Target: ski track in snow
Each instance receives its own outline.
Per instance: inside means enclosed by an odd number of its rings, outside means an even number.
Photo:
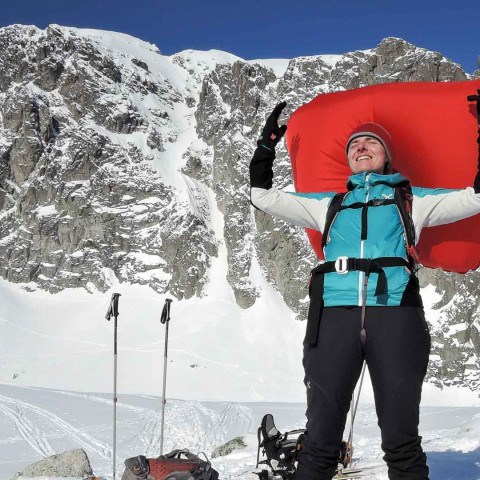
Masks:
[[[0,439],[1,444],[21,452],[22,444],[29,450],[19,456],[16,464],[8,455],[0,459],[1,478],[9,478],[19,464],[36,461],[28,452],[45,457],[54,453],[53,447],[83,448],[89,456],[95,473],[106,480],[112,480],[112,463],[110,410],[113,399],[98,394],[50,390],[28,387],[0,386],[0,413],[14,426],[25,442],[19,442],[20,436],[14,437],[9,433]],[[187,448],[194,453],[203,451],[210,457],[212,450],[241,435],[248,446],[227,456],[214,458],[212,464],[219,471],[221,480],[255,480],[256,432],[260,417],[269,410],[275,417],[278,428],[283,432],[288,428],[302,426],[304,405],[297,404],[247,404],[232,402],[205,402],[169,399],[166,404],[164,453],[175,448]],[[475,432],[480,423],[474,423],[480,410],[439,408],[424,412],[430,427],[423,432],[425,449],[432,460],[432,477],[441,480],[456,480],[455,471],[461,469],[461,480],[480,480],[480,458],[476,460],[480,450],[476,447]],[[126,395],[118,401],[117,432],[117,472],[122,472],[124,459],[141,454],[153,459],[160,454],[161,418],[161,405],[158,397]],[[379,434],[377,430],[375,410],[372,406],[362,406],[358,413],[356,425],[354,465],[365,469],[365,476],[371,480],[387,480],[386,465],[382,463]],[[61,410],[71,416],[80,416],[85,429],[96,432],[104,442],[84,433],[80,429],[58,417],[53,411]],[[474,430],[462,429],[465,422],[469,422]],[[463,440],[464,451],[460,450],[459,440]]]
[[[110,349],[110,345],[96,342],[89,341],[71,337],[64,337],[51,334],[45,333],[28,328],[9,321],[1,317],[0,318],[0,322],[22,331],[28,333],[50,339],[67,341],[69,342],[102,347],[100,351],[104,351],[104,349]]]
[[[25,415],[25,411],[18,403],[15,408],[11,408],[6,405],[0,403],[0,412],[4,414],[13,424],[15,428],[29,445],[44,458],[56,453],[50,445],[44,434],[39,431],[35,424],[30,421]],[[3,400],[1,397],[0,402]]]
[[[101,457],[105,459],[112,459],[112,450],[110,446],[97,440],[91,436],[86,434],[76,427],[50,412],[34,405],[2,395],[0,395],[0,410],[10,418],[21,435],[34,449],[44,457],[51,455],[55,453],[46,440],[43,434],[41,434],[35,426],[22,415],[10,416],[14,410],[5,405],[13,405],[19,411],[25,411],[29,410],[42,416],[52,423],[74,441],[82,448],[89,452],[95,452]]]
[[[210,443],[217,445],[224,441],[229,439],[225,439],[225,433],[234,425],[239,423],[240,420],[244,427],[244,431],[247,432],[252,431],[254,428],[253,412],[247,407],[234,403],[229,403],[223,411],[222,411],[216,424],[206,433],[205,438],[211,437]]]
[[[227,403],[219,413],[197,402],[181,402],[167,403],[165,418],[165,443],[164,452],[176,448],[188,448],[195,452],[210,451],[229,440],[228,432],[240,423],[246,427],[247,432],[254,428],[253,414],[249,408],[233,403]],[[149,457],[156,457],[159,452],[161,432],[161,411],[145,409],[140,418],[144,423],[140,433],[135,436],[144,447],[145,455]],[[187,437],[189,444],[184,444]],[[176,427],[181,424],[181,428]]]
[[[161,418],[156,412],[152,412],[152,416],[150,418],[146,418],[142,434],[138,435],[140,441],[144,446],[145,456],[149,457],[149,458],[157,456],[159,452],[161,425]]]
[[[167,403],[166,408],[165,428],[166,446],[165,450],[182,447],[185,441],[185,433],[183,427],[181,431],[170,426],[177,424],[184,425],[188,417],[192,423],[190,428],[191,432],[189,449],[201,451],[210,450],[227,441],[226,435],[228,431],[240,422],[246,427],[244,431],[249,431],[255,428],[252,411],[247,407],[232,402],[226,403],[225,407],[218,413],[196,401],[175,401]],[[135,434],[133,439],[137,439],[143,447],[147,457],[156,457],[159,453],[161,430],[161,409],[155,409],[138,407],[125,402],[120,398],[116,408],[127,410],[138,415],[138,421],[143,422],[143,427],[138,430],[142,433]],[[56,393],[109,405],[113,403],[111,399],[99,397],[98,395],[60,391]]]
[[[92,394],[62,391],[55,391],[55,393],[61,394],[66,396],[75,397],[83,399],[90,401],[111,405],[112,403],[112,398],[104,398],[100,396]],[[123,409],[130,410],[134,412],[141,413],[146,411],[150,412],[154,412],[154,410],[144,408],[135,406],[131,404],[126,403],[120,399],[117,403],[117,409]]]

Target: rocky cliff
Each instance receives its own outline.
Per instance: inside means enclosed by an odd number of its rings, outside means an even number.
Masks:
[[[303,231],[252,209],[249,203],[248,164],[266,115],[280,99],[288,101],[287,115],[318,94],[380,83],[411,81],[458,81],[470,78],[461,67],[438,53],[419,48],[399,38],[386,38],[372,50],[280,60],[247,61],[226,53],[185,51],[166,58],[155,46],[123,34],[50,26],[45,31],[32,26],[16,25],[0,29],[0,252],[3,258],[0,274],[9,281],[25,283],[25,288],[42,288],[54,292],[70,287],[83,287],[92,292],[108,290],[113,277],[125,282],[147,284],[160,293],[169,291],[179,299],[203,295],[212,259],[217,256],[219,245],[226,245],[229,283],[241,308],[249,308],[262,293],[251,270],[257,265],[301,319],[306,315],[306,275],[316,260]],[[424,270],[422,277],[423,285],[434,284],[440,294],[432,330],[435,342],[429,375],[436,384],[465,384],[473,388],[479,385],[480,349],[477,292],[480,284],[477,271],[463,277]],[[275,184],[281,188],[291,188],[290,162],[282,145],[275,166]]]

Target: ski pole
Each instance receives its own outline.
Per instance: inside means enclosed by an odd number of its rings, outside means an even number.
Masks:
[[[351,466],[353,461],[353,433],[354,423],[364,377],[366,365],[365,360],[362,367],[361,376],[356,403],[354,402],[355,394],[352,395],[351,407],[351,426],[347,444],[346,455],[346,460],[351,460],[346,464]],[[362,346],[365,342],[366,336],[365,323],[367,296],[367,289],[370,272],[370,269],[365,272],[363,287],[363,300],[361,308],[361,330],[360,335]]]
[[[160,322],[166,325],[165,339],[164,356],[163,384],[162,405],[161,429],[160,450],[160,455],[164,454],[163,453],[164,429],[165,406],[166,404],[166,377],[167,373],[168,341],[169,326],[170,316],[170,306],[173,300],[169,299],[166,299],[161,316]]]
[[[350,460],[349,464],[350,468],[352,466],[353,458],[352,451],[353,453],[352,443],[353,445],[353,432],[354,422],[356,415],[358,405],[364,378],[366,367],[366,361],[363,364],[357,397],[355,404],[354,401],[354,395],[352,395],[352,399],[351,408],[352,412],[351,417],[351,427],[347,445],[347,459],[350,455]]]
[[[117,321],[119,313],[118,309],[118,305],[119,297],[122,295],[118,293],[113,293],[111,300],[110,305],[105,317],[109,322],[112,316],[114,317],[114,365],[113,388],[113,480],[115,480],[116,474],[116,416],[117,394],[117,327],[118,323]]]

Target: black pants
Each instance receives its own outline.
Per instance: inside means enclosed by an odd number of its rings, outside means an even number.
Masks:
[[[367,307],[365,324],[366,334],[365,344],[361,343],[360,332],[361,307],[330,307],[323,310],[319,331],[318,346],[304,349],[305,384],[307,388],[307,429],[300,454],[296,480],[330,480],[335,473],[338,462],[343,433],[352,395],[365,358],[373,386],[378,423],[381,429],[382,445],[391,480],[428,480],[428,469],[425,455],[421,447],[421,438],[418,434],[419,410],[422,385],[426,372],[430,348],[430,337],[422,308],[412,307]]]

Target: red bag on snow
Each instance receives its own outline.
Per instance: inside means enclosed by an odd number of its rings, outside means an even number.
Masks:
[[[480,80],[443,83],[429,82],[400,83],[376,85],[348,91],[320,95],[295,111],[289,119],[286,137],[297,192],[346,191],[346,179],[351,174],[345,154],[345,145],[352,130],[361,123],[375,122],[387,129],[392,137],[394,145],[393,168],[409,179],[412,186],[432,188],[462,188],[472,186],[476,174],[478,157],[476,103],[467,101],[467,95],[475,95],[480,87]],[[480,221],[478,215],[452,224],[424,229],[417,247],[422,265],[461,273],[478,268],[480,264]],[[310,242],[318,257],[323,258],[320,232],[307,229]]]
[[[199,456],[192,453],[185,449],[176,449],[155,459],[147,459],[145,456],[141,455],[127,459],[124,463],[126,468],[122,476],[122,480],[218,480],[218,472],[212,468],[211,463],[207,460],[202,460]]]

